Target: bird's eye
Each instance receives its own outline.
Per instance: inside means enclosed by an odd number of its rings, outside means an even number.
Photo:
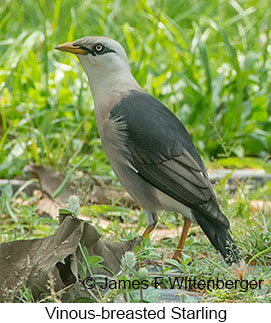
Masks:
[[[101,52],[104,48],[105,47],[101,44],[97,44],[95,47],[96,52]]]

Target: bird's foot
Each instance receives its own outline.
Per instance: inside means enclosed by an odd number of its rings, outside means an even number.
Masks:
[[[233,265],[233,269],[232,272],[237,275],[240,280],[243,280],[243,278],[248,271],[249,271],[249,267],[242,258],[239,262]]]

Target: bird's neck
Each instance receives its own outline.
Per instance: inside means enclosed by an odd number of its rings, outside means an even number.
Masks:
[[[84,70],[87,75],[90,87],[94,100],[96,110],[99,108],[107,108],[118,102],[121,98],[125,96],[132,90],[142,90],[141,88],[131,73],[129,67],[128,62],[123,62],[118,65],[112,65],[112,69],[109,68],[105,69],[103,65],[98,62],[95,64],[86,56],[78,55],[78,57]]]
[[[113,106],[119,103],[121,99],[129,95],[130,91],[133,90],[144,91],[137,82],[129,71],[129,73],[121,74],[115,73],[114,77],[106,76],[99,78],[92,79],[92,76],[87,73],[91,91],[94,99],[95,112],[97,124],[99,132],[101,138],[105,138],[107,136],[105,134],[107,122],[105,121],[110,119],[110,112]]]
[[[131,90],[143,90],[129,71],[129,73],[116,73],[113,77],[109,75],[102,75],[99,77],[92,78],[92,74],[88,75],[89,84],[94,98],[95,108],[98,108],[115,105],[121,98],[126,96]]]

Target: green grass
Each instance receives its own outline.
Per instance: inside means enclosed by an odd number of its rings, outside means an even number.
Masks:
[[[249,289],[245,292],[239,289],[235,290],[202,290],[201,294],[203,302],[271,302],[271,296],[271,253],[270,249],[271,243],[270,229],[271,225],[271,220],[268,213],[252,213],[246,205],[256,197],[262,200],[266,199],[265,192],[270,189],[270,182],[260,188],[255,188],[247,191],[245,186],[241,184],[237,192],[234,204],[228,204],[228,200],[233,197],[225,188],[221,191],[222,182],[216,188],[222,203],[223,209],[231,222],[232,234],[246,262],[250,267],[243,278],[249,280],[265,280],[265,284],[259,289]],[[181,263],[169,260],[180,236],[176,233],[176,227],[183,224],[182,220],[171,213],[163,212],[159,218],[159,226],[153,233],[154,237],[161,227],[170,229],[167,237],[158,239],[154,242],[151,237],[147,237],[136,250],[136,255],[140,268],[151,269],[150,263],[159,266],[160,273],[165,275],[165,284],[163,288],[170,288],[167,277],[181,271],[185,277],[194,277],[205,280],[218,278],[224,281],[238,279],[231,268],[227,267],[198,226],[193,225],[185,245],[184,253]],[[38,238],[52,234],[57,229],[57,222],[47,218],[37,217],[37,209],[32,197],[28,197],[22,193],[18,196],[26,203],[17,204],[14,195],[10,190],[6,190],[2,200],[6,202],[17,216],[17,220],[12,219],[8,211],[4,209],[5,215],[2,219],[0,240],[9,241],[20,239]],[[81,214],[88,215],[91,222],[98,220],[96,227],[104,240],[111,241],[129,240],[134,238],[144,231],[145,226],[143,213],[133,210],[118,207],[104,206],[90,206],[81,207]],[[159,290],[155,291],[148,289],[139,294],[132,291],[119,290],[109,292],[100,299],[104,302],[112,302],[122,295],[126,297],[128,301],[150,301],[159,299]],[[114,277],[114,279],[138,279],[137,273],[132,270],[129,274]],[[24,290],[22,296],[22,302],[31,302],[30,291]],[[99,219],[106,219],[112,221],[105,229],[99,226]],[[92,263],[93,257],[89,264],[80,264],[79,268],[84,273]],[[52,302],[59,300],[55,295],[50,295],[43,301]],[[151,283],[154,279],[155,273],[150,272],[147,276]],[[184,302],[190,302],[191,298],[185,295]],[[82,274],[84,279],[86,274]]]
[[[119,40],[128,52],[133,73],[142,86],[171,108],[188,128],[196,145],[206,160],[213,158],[235,156],[240,158],[250,156],[267,159],[271,150],[270,63],[268,59],[271,50],[268,46],[271,14],[268,3],[263,1],[179,1],[136,1],[136,6],[129,1],[85,1],[75,2],[70,0],[46,1],[1,1],[0,48],[0,104],[1,108],[0,175],[7,177],[22,174],[22,167],[31,160],[39,164],[51,165],[58,169],[63,169],[78,162],[87,152],[91,155],[81,166],[96,174],[111,174],[97,136],[92,99],[85,76],[76,59],[71,55],[56,52],[53,48],[59,43],[73,40],[86,35],[106,35]]]
[[[58,44],[89,35],[104,35],[118,40],[127,51],[133,74],[144,89],[166,104],[179,118],[188,129],[196,146],[208,165],[231,167],[262,167],[270,171],[271,131],[271,90],[270,43],[271,9],[268,1],[244,0],[219,1],[197,0],[132,1],[108,0],[77,1],[69,0],[7,0],[0,2],[0,178],[12,178],[24,175],[23,167],[31,162],[53,168],[67,175],[79,169],[91,175],[114,178],[112,171],[106,159],[97,131],[92,99],[86,78],[76,58],[69,54],[57,52],[54,48]],[[224,211],[230,219],[234,235],[237,239],[247,261],[252,259],[256,266],[252,276],[271,277],[270,266],[270,215],[250,212],[248,202],[254,199],[270,200],[270,183],[248,191],[244,185],[239,186],[234,205],[229,203],[230,195],[223,181],[216,188]],[[46,236],[56,229],[56,221],[38,218],[35,204],[17,205],[11,187],[1,188],[0,211],[0,240],[7,241],[18,239]],[[223,274],[215,264],[218,258],[214,251],[210,252],[210,244],[198,228],[194,226],[185,251],[194,261],[182,265],[189,274],[210,272],[214,275]],[[115,240],[131,238],[143,230],[144,222],[143,213],[133,231],[120,227],[120,221],[129,224],[138,213],[113,206],[90,206],[85,212],[93,217],[103,214],[113,220],[107,229],[99,229],[103,236]],[[166,258],[168,253],[177,244],[177,236],[156,242],[155,248],[147,238],[138,252],[139,260]],[[265,296],[252,292],[235,294],[222,292],[210,293],[206,301],[270,301],[270,286]],[[181,222],[179,218],[163,212],[160,219],[164,226],[172,228]],[[204,263],[198,255],[208,253],[212,262]],[[25,201],[32,199],[21,193],[20,197]]]

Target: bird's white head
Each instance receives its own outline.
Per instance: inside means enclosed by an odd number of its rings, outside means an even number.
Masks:
[[[121,96],[126,91],[129,89],[138,88],[139,86],[131,74],[127,56],[122,46],[116,41],[106,37],[94,36],[92,37],[85,37],[70,43],[65,43],[56,47],[56,49],[73,53],[77,56],[88,77],[91,90],[95,101],[95,106],[98,101],[103,100],[104,102],[106,94],[117,95]]]

